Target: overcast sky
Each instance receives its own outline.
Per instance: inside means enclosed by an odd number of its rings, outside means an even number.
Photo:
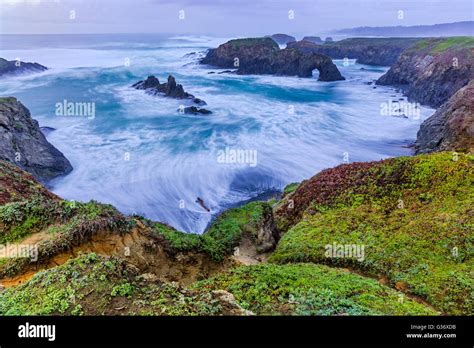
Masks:
[[[50,33],[55,34],[78,33],[167,33],[224,36],[252,35],[256,36],[280,32],[296,35],[322,34],[331,30],[361,26],[382,26],[431,24],[453,22],[473,19],[473,0],[291,0],[116,0],[0,0],[0,32],[5,34],[20,33]],[[290,11],[295,15],[292,19]]]

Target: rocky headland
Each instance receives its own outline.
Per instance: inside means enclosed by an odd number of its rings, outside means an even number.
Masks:
[[[444,103],[460,89],[468,84],[474,77],[474,37],[455,37],[453,38],[425,39],[419,41],[404,51],[387,73],[377,80],[377,85],[391,85],[400,86],[411,100],[436,108]]]
[[[47,70],[47,67],[37,63],[33,63],[18,61],[9,61],[0,57],[0,77],[8,75],[25,74],[30,73],[41,72]]]
[[[72,171],[72,167],[70,163],[61,152],[49,143],[40,129],[37,121],[32,118],[28,109],[19,101],[15,98],[10,97],[6,98],[0,98],[0,159],[9,161],[17,165],[21,168],[29,172],[42,182],[46,182],[58,176],[65,175]]]
[[[251,38],[249,39],[240,39],[232,40],[221,45],[218,48],[209,50],[206,56],[201,61],[202,64],[206,64],[226,69],[237,69],[236,73],[244,75],[249,74],[264,74],[288,76],[311,77],[314,69],[319,69],[319,81],[333,81],[344,80],[336,66],[329,57],[318,53],[307,53],[290,48],[280,49],[277,43],[270,38]]]
[[[423,122],[418,133],[415,148],[416,153],[423,153],[444,150],[473,152],[474,100],[472,82],[474,78],[474,37],[455,37],[447,38],[426,39],[419,41],[403,52],[390,70],[376,81],[377,85],[392,85],[403,90],[408,97],[409,101],[425,104],[438,109],[435,114]]]
[[[287,48],[297,49],[308,53],[312,52],[322,54],[330,57],[334,59],[345,59],[343,58],[355,59],[359,64],[375,65],[390,66],[395,63],[402,52],[420,39],[415,39],[405,38],[401,39],[397,38],[351,38],[338,41],[321,44],[312,40],[305,40],[288,43]]]

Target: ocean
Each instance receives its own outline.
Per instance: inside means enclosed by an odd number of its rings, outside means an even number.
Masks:
[[[335,61],[346,81],[318,82],[316,70],[314,78],[220,74],[224,70],[197,64],[207,49],[219,46],[230,38],[141,34],[115,34],[111,35],[0,35],[1,58],[37,62],[50,68],[45,72],[1,79],[0,95],[17,97],[29,110],[42,127],[51,127],[56,130],[47,133],[47,139],[70,159],[74,168],[73,172],[50,183],[52,191],[66,199],[80,201],[94,200],[112,204],[125,214],[140,214],[187,232],[202,233],[214,217],[223,210],[271,191],[282,190],[286,184],[307,179],[323,169],[348,162],[378,160],[389,157],[410,155],[412,150],[407,146],[414,142],[420,123],[435,111],[429,108],[419,107],[419,116],[406,118],[389,116],[380,111],[385,106],[404,97],[392,88],[370,84],[389,68],[359,65],[353,60]],[[129,87],[134,83],[154,74],[164,83],[171,73],[186,91],[207,102],[206,108],[213,112],[209,115],[189,115],[180,113],[179,108],[183,101],[147,94]],[[57,115],[57,104],[66,102],[88,103],[94,106],[94,117]],[[203,200],[209,211],[195,201],[199,197]]]

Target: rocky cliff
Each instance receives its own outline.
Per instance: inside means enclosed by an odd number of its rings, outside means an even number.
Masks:
[[[402,87],[410,100],[436,108],[444,103],[460,89],[469,83],[474,77],[474,37],[455,37],[449,38],[426,39],[419,41],[404,52],[386,74],[379,78],[376,83],[380,85],[394,85]]]
[[[327,42],[323,44],[317,44],[312,40],[304,40],[297,42],[292,42],[287,45],[288,48],[293,48],[298,49],[304,52],[312,52],[322,54],[330,57],[334,59],[345,59],[343,58],[356,59],[359,64],[389,66],[395,63],[400,54],[406,49],[420,39],[403,38],[405,39],[395,38],[351,38],[335,42]]]
[[[219,46],[218,48],[209,50],[205,58],[201,59],[201,63],[229,69],[233,68],[237,69],[237,74],[265,74],[306,77],[311,77],[314,69],[319,69],[319,80],[324,81],[335,81],[344,79],[335,65],[329,57],[316,53],[308,53],[294,49],[286,49],[280,50],[277,44],[271,38],[254,38],[252,39],[242,39],[232,40]]]
[[[14,98],[0,98],[0,159],[6,160],[14,163],[32,174],[38,179],[43,182],[47,181],[61,175],[67,174],[72,170],[72,166],[62,153],[47,141],[40,129],[37,121],[32,118],[28,109],[20,102]]]
[[[416,153],[423,153],[447,150],[467,152],[474,153],[474,79],[469,84],[458,91],[430,117],[422,123],[418,132],[415,147]]]
[[[37,63],[30,63],[19,61],[8,61],[0,57],[0,77],[6,75],[23,74],[27,73],[40,72],[48,69],[44,66]]]

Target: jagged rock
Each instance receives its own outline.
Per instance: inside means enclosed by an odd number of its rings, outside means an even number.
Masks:
[[[472,61],[472,50],[474,46],[474,39],[464,38],[439,38],[435,39],[426,39],[418,42],[403,53],[389,71],[377,80],[377,85],[394,85],[402,88],[409,99],[435,108],[440,106],[444,103],[460,89],[469,83],[474,77],[474,65]]]
[[[458,91],[430,117],[422,123],[418,132],[415,147],[416,153],[424,153],[447,150],[456,151],[464,151],[474,153],[474,79],[469,84]]]
[[[184,113],[187,114],[195,114],[193,115],[202,114],[211,114],[212,112],[204,108],[198,108],[195,106],[184,107]]]
[[[40,181],[45,182],[58,176],[67,174],[72,171],[72,167],[70,163],[61,152],[48,142],[40,129],[37,121],[31,118],[29,110],[20,102],[15,98],[0,98],[0,159],[6,160],[15,164],[34,175]]]
[[[293,42],[296,41],[296,38],[292,36],[285,34],[275,34],[270,36],[277,44],[281,45],[285,45],[289,42]]]
[[[238,68],[237,74],[264,74],[305,77],[311,77],[313,69],[318,69],[320,73],[319,80],[324,81],[335,81],[344,79],[337,68],[329,57],[316,53],[306,53],[302,51],[288,48],[280,50],[278,45],[270,38],[254,38],[250,39],[242,39],[232,40],[219,46],[218,48],[209,50],[208,54],[201,61],[202,64],[208,64],[223,68]]]
[[[155,95],[158,94],[163,94],[168,97],[180,99],[194,99],[195,97],[191,94],[185,92],[183,87],[181,84],[177,84],[175,78],[171,75],[169,75],[166,83],[161,84],[156,76],[150,75],[146,80],[138,82],[132,85],[133,88],[142,90],[146,90],[147,93]]]
[[[19,61],[8,61],[0,57],[0,76],[8,75],[21,74],[39,72],[47,70],[47,67],[37,63],[31,63]]]

